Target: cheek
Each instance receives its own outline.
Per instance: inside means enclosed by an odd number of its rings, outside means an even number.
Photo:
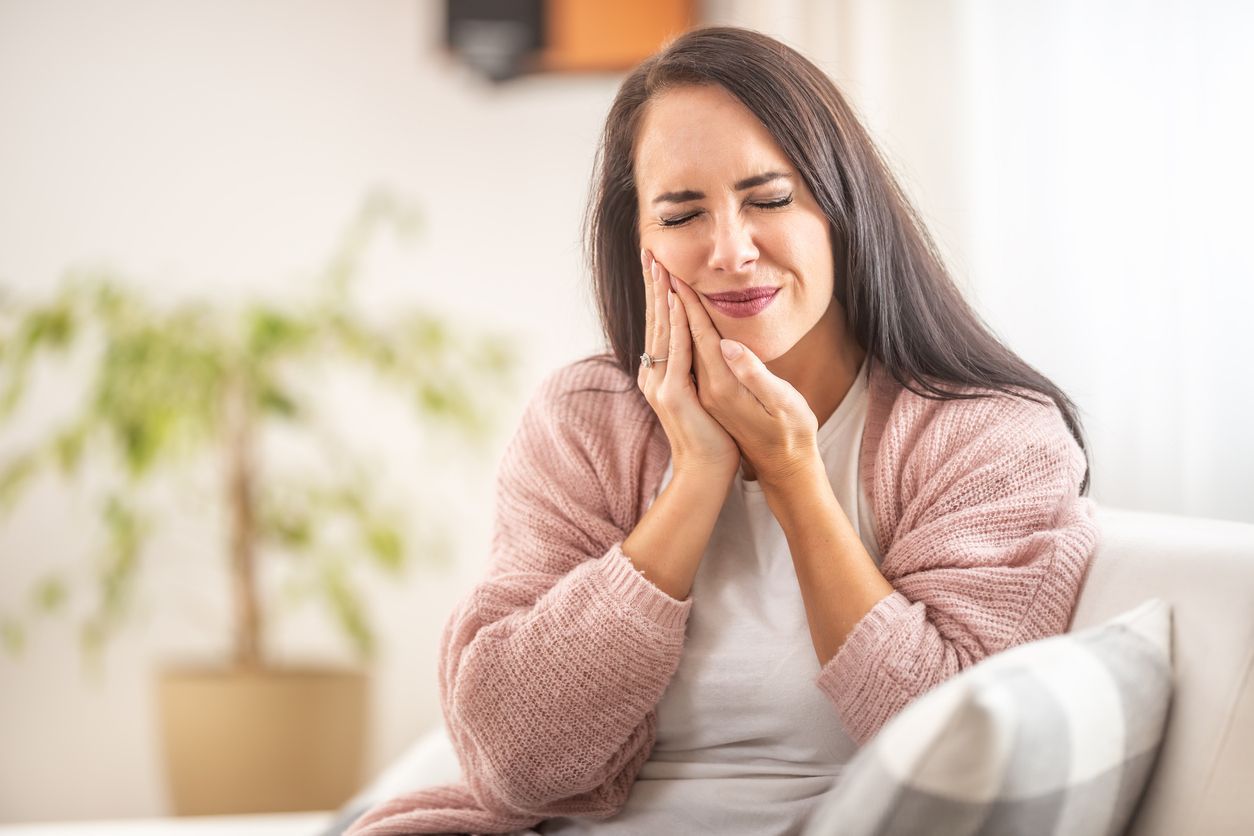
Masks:
[[[830,234],[825,221],[816,220],[791,230],[786,246],[795,258],[794,262],[798,265],[811,289],[830,292],[833,281],[834,264]]]
[[[643,248],[652,252],[655,258],[673,274],[686,281],[699,272],[701,257],[699,248],[692,243],[684,240],[684,236],[653,233],[646,232],[641,239]]]

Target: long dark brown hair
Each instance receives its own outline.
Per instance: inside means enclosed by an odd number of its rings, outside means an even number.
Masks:
[[[834,294],[870,364],[881,363],[896,381],[920,396],[941,400],[991,397],[990,390],[1045,403],[1032,393],[1051,399],[1087,458],[1081,496],[1089,489],[1088,455],[1076,406],[1064,392],[1003,344],[962,297],[918,215],[892,175],[872,141],[830,78],[797,51],[761,33],[733,27],[709,27],[688,32],[636,67],[621,85],[607,117],[596,159],[587,213],[585,251],[612,361],[634,380],[644,345],[645,297],[640,269],[637,198],[633,169],[635,140],[645,105],[656,95],[678,85],[717,84],[740,100],[764,125],[803,178],[831,224],[835,266]]]

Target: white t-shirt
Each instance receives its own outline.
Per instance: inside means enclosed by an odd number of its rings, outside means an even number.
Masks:
[[[814,683],[820,671],[787,541],[758,484],[736,475],[693,582],[684,649],[676,672],[657,707],[657,742],[633,786],[623,811],[610,819],[556,818],[540,823],[533,832],[544,834],[607,834],[639,836],[663,833],[792,834],[801,832],[809,814],[855,752],[856,744],[842,729],[833,703]],[[858,460],[867,407],[867,366],[866,361],[840,406],[819,429],[816,439],[836,496],[871,556],[879,563],[881,558],[874,536],[871,507],[858,478]],[[672,477],[669,465],[658,493]]]

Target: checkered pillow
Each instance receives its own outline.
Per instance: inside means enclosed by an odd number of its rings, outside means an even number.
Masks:
[[[1152,599],[1102,625],[1021,645],[992,656],[933,689],[897,714],[855,757],[809,819],[805,836],[920,834],[1069,834],[1122,834],[1143,791],[1162,740],[1172,688],[1169,604]]]

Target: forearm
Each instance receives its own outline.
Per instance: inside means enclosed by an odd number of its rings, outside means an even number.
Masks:
[[[777,484],[762,483],[768,504],[786,536],[807,615],[812,639],[821,667],[834,657],[854,627],[878,602],[893,592],[894,588],[882,575],[833,493],[826,471],[816,452],[815,461],[801,472]]]
[[[548,815],[562,814],[566,805],[608,813],[622,804],[620,772],[638,769],[652,742],[653,728],[638,710],[657,704],[679,661],[691,585],[731,482],[679,471],[614,554],[580,564],[538,599],[525,616],[511,616],[481,628],[475,616],[455,624],[442,655],[451,666],[441,690],[459,697],[448,706],[458,728],[479,730],[474,736],[456,740],[471,783],[507,804]],[[514,591],[503,588],[498,605],[496,587],[486,586],[477,599],[479,607],[498,612],[507,608]],[[573,786],[598,786],[591,795],[571,796]],[[475,738],[486,739],[488,730],[496,730],[490,746],[477,746]],[[623,619],[624,608],[638,610],[646,618]],[[515,773],[523,762],[531,767],[525,780]],[[578,773],[579,764],[591,765],[594,774]],[[500,689],[501,681],[516,683],[515,689]]]
[[[660,699],[681,656],[688,604],[671,600],[638,573],[615,546],[607,555],[581,563],[525,609],[508,611],[529,594],[518,585],[533,583],[539,576],[518,573],[485,583],[455,611],[441,640],[441,698],[448,727],[468,782],[485,798],[512,809],[553,814],[554,806],[614,777],[653,742],[645,713]]]
[[[687,600],[702,557],[730,487],[730,480],[677,472],[623,543],[622,550],[642,574],[670,596],[679,600]]]

